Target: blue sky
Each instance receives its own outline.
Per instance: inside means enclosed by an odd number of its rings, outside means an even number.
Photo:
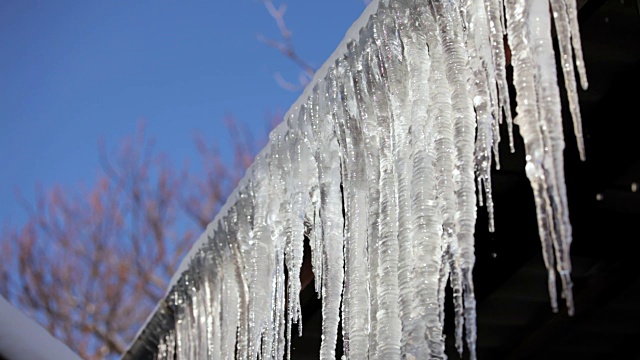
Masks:
[[[18,190],[28,199],[32,198],[36,184],[46,188],[56,184],[66,187],[90,186],[99,173],[98,143],[102,138],[113,149],[123,137],[133,134],[139,121],[144,118],[147,134],[156,139],[156,149],[168,154],[178,166],[195,158],[194,133],[199,133],[223,151],[229,148],[228,137],[222,121],[224,114],[229,113],[260,134],[266,126],[266,113],[287,109],[299,95],[279,86],[274,79],[274,73],[280,71],[287,79],[296,80],[299,70],[280,54],[257,40],[257,32],[269,37],[278,37],[278,27],[258,0],[144,0],[134,1],[0,0],[0,223],[18,223],[24,219],[24,211],[13,193]],[[286,18],[299,54],[314,66],[319,67],[339,43],[347,29],[365,8],[363,0],[335,0],[313,1],[289,0]]]

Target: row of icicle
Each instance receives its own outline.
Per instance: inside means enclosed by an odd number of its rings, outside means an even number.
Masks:
[[[557,309],[555,275],[559,274],[567,307],[572,312],[569,248],[571,236],[563,169],[563,138],[560,99],[551,29],[555,25],[564,79],[580,151],[584,155],[573,60],[574,56],[583,87],[586,83],[578,30],[575,0],[390,0],[369,5],[378,9],[364,22],[356,39],[347,39],[342,53],[318,73],[301,99],[292,107],[222,211],[209,226],[188,260],[188,267],[165,299],[173,315],[172,327],[154,330],[158,334],[157,359],[281,359],[288,356],[294,322],[302,332],[300,279],[305,237],[310,245],[315,288],[322,301],[322,360],[335,358],[340,321],[346,359],[446,359],[443,333],[445,290],[448,281],[453,289],[456,346],[461,353],[465,342],[471,358],[475,358],[476,318],[472,276],[477,201],[488,209],[490,231],[494,229],[490,166],[498,164],[499,125],[504,117],[514,149],[504,36],[510,48],[517,107],[515,120],[526,147],[526,172],[533,189],[545,263],[548,269],[552,308]]]

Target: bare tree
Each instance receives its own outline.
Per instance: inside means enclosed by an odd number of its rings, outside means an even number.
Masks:
[[[144,132],[141,128],[135,136],[124,141],[115,158],[110,159],[101,151],[104,174],[90,191],[82,194],[57,187],[37,192],[35,205],[27,205],[29,217],[22,227],[5,227],[1,235],[2,252],[0,256],[0,293],[41,322],[51,333],[66,343],[82,357],[88,359],[114,357],[123,352],[151,311],[164,294],[168,281],[185,253],[241,176],[252,156],[250,146],[242,140],[239,133],[233,131],[235,164],[229,167],[216,152],[201,145],[201,161],[206,165],[203,177],[173,168],[164,156],[153,151],[153,142],[144,138]],[[236,131],[234,120],[230,119],[230,127]]]
[[[35,203],[23,202],[29,217],[22,226],[5,225],[0,234],[0,293],[36,320],[85,359],[116,358],[121,354],[164,294],[168,282],[180,261],[197,236],[213,218],[262,145],[231,116],[225,116],[225,122],[231,134],[233,146],[233,160],[230,165],[222,159],[217,150],[201,138],[195,138],[204,173],[199,174],[175,168],[165,156],[154,151],[153,140],[146,138],[142,125],[132,137],[124,140],[113,157],[103,145],[99,151],[103,174],[90,190],[84,192],[58,187],[37,190]],[[314,69],[297,55],[291,40],[291,33],[284,20],[285,6],[276,7],[270,0],[263,0],[266,8],[277,24],[282,40],[261,39],[270,46],[276,48],[301,69],[301,87],[312,78]],[[293,87],[282,79],[278,83],[287,88]],[[276,115],[272,125],[282,118]]]

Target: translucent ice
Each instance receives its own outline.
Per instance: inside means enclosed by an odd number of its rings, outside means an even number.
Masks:
[[[526,172],[533,190],[544,260],[547,267],[552,308],[557,309],[556,276],[560,279],[569,313],[573,313],[569,251],[571,232],[564,180],[562,122],[551,27],[553,19],[557,31],[561,66],[580,151],[584,155],[573,58],[583,86],[587,87],[574,2],[570,0],[382,0],[372,2],[270,137],[270,141],[177,272],[168,293],[125,358],[131,358],[138,342],[155,351],[156,359],[197,359],[201,358],[278,359],[289,357],[293,326],[302,331],[301,277],[305,240],[309,244],[315,289],[322,300],[322,337],[319,357],[333,360],[341,326],[346,359],[445,359],[444,310],[446,285],[452,287],[455,321],[455,343],[460,353],[466,346],[471,359],[475,358],[476,310],[472,273],[474,262],[474,232],[477,204],[487,207],[490,231],[494,230],[491,168],[498,165],[499,127],[505,118],[513,151],[511,100],[506,77],[506,54],[510,53],[517,107],[515,121],[525,144]]]

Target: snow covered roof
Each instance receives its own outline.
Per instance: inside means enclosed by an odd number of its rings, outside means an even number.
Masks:
[[[33,320],[11,305],[7,300],[0,296],[0,359],[7,360],[80,360],[80,357],[77,355],[61,342],[55,338]]]

